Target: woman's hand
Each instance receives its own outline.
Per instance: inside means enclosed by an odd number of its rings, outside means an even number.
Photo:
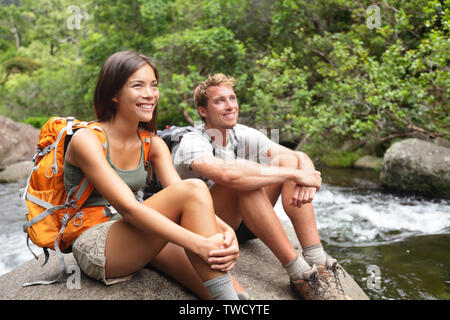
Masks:
[[[231,228],[223,233],[223,242],[220,248],[215,250],[210,251],[209,256],[208,262],[211,266],[211,268],[220,271],[225,272],[229,271],[233,269],[236,261],[239,256],[239,247],[238,243],[237,238],[233,230]]]
[[[199,239],[200,237],[200,241],[196,246],[196,250],[192,251],[195,253],[200,256],[203,260],[209,264],[208,260],[210,257],[210,252],[215,250],[219,250],[222,248],[224,241],[224,234],[221,232],[208,237],[206,237],[198,235]]]

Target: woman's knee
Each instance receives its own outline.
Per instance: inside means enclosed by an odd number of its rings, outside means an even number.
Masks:
[[[191,178],[193,179],[186,179],[181,181],[180,188],[183,190],[181,191],[186,200],[197,201],[195,202],[201,203],[210,204],[212,201],[210,193],[208,188],[205,182],[200,179]]]
[[[192,193],[196,195],[199,194],[203,194],[208,193],[209,195],[209,190],[206,184],[203,180],[195,178],[192,178],[188,179],[182,180],[181,185],[185,192]]]

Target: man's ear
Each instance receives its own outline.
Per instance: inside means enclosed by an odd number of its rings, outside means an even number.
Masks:
[[[201,117],[206,118],[207,113],[206,112],[206,108],[202,106],[199,106],[198,108],[198,112]]]

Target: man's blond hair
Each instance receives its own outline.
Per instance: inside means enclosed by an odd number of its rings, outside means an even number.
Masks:
[[[202,106],[206,108],[208,100],[207,91],[208,88],[214,86],[218,86],[222,85],[229,86],[233,88],[235,84],[235,80],[233,77],[219,73],[209,75],[207,79],[199,84],[194,91],[194,100],[197,107]]]

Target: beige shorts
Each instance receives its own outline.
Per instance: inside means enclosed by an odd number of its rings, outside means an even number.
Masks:
[[[72,249],[73,255],[82,271],[90,277],[103,282],[107,285],[113,284],[131,279],[134,274],[122,277],[105,279],[105,247],[107,235],[110,227],[114,221],[109,221],[94,226],[81,234],[74,243]]]

